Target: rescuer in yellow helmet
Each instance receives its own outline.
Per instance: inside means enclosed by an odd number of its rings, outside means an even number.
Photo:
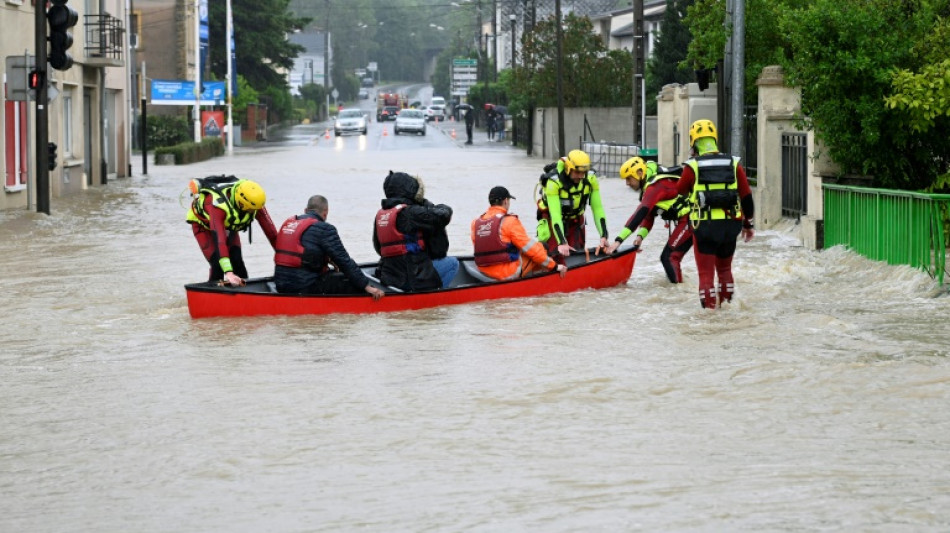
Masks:
[[[540,191],[537,217],[539,221],[537,231],[538,240],[545,243],[550,255],[556,252],[561,256],[568,256],[572,250],[582,250],[586,247],[585,215],[588,203],[593,213],[594,225],[600,236],[600,247],[606,248],[608,243],[608,231],[597,176],[592,169],[589,155],[581,150],[572,150],[565,156],[545,167],[545,172],[540,179]]]
[[[659,258],[671,283],[682,283],[681,260],[693,244],[692,231],[688,216],[690,210],[687,198],[677,194],[677,183],[682,171],[681,167],[666,168],[660,167],[653,161],[646,162],[641,157],[632,157],[620,167],[620,175],[632,189],[640,191],[641,201],[607,251],[612,254],[628,236],[635,233],[633,245],[637,249],[652,228],[656,216],[660,216],[666,223],[667,227],[673,225],[667,242]]]
[[[256,220],[273,247],[276,243],[277,230],[265,207],[266,195],[262,187],[254,181],[221,175],[192,180],[190,187],[193,199],[185,220],[192,225],[194,235],[202,252],[210,266],[209,281],[222,280],[231,285],[242,285],[248,274],[242,255],[239,232],[248,230],[252,222]]]
[[[699,278],[699,293],[701,305],[708,309],[719,308],[723,302],[731,302],[734,292],[734,281],[731,266],[739,234],[746,243],[754,237],[754,206],[752,194],[745,171],[738,158],[719,152],[717,131],[711,120],[703,119],[694,122],[689,129],[690,142],[694,156],[685,163],[677,188],[677,193],[689,198],[690,208],[689,218],[694,232],[694,250]]]

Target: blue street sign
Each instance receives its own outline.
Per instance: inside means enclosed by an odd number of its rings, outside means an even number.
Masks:
[[[194,81],[178,80],[151,80],[151,105],[195,105]],[[208,81],[203,83],[205,89],[200,98],[200,105],[226,105],[225,81]]]

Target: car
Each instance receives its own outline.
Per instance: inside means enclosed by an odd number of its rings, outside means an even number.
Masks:
[[[445,117],[445,99],[440,96],[433,96],[429,108],[433,110],[433,113],[438,116],[439,120],[443,120]]]
[[[359,133],[362,135],[367,135],[367,122],[366,117],[361,109],[343,109],[338,114],[334,124],[334,132],[337,137],[345,133]]]
[[[395,120],[395,119],[399,114],[401,110],[399,106],[384,106],[381,112],[377,117],[377,121],[380,122],[391,120]]]
[[[433,121],[435,118],[435,112],[428,106],[419,106],[419,110],[423,111],[424,115],[425,115],[426,121]]]
[[[426,135],[426,121],[424,112],[418,109],[405,109],[400,112],[396,119],[394,127],[394,134],[398,135],[405,132],[414,132],[422,135]]]
[[[362,99],[368,99],[369,97],[369,92],[366,88],[361,88],[358,93],[359,98]]]

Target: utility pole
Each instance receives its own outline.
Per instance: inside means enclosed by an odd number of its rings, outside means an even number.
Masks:
[[[193,128],[194,142],[198,144],[201,140],[200,113],[201,78],[200,43],[200,31],[201,19],[200,6],[201,0],[195,0],[194,23],[195,28],[194,35],[195,40],[194,44],[195,48],[194,56],[195,74],[194,88],[195,100],[193,115]]]
[[[643,8],[643,0],[633,0],[633,13],[634,19],[632,53],[633,66],[632,71],[632,103],[633,125],[633,144],[639,148],[643,148],[643,120],[644,100],[643,96],[644,84],[644,68],[645,64],[643,22],[644,17]]]
[[[329,48],[330,44],[329,31],[330,9],[330,0],[325,0],[326,4],[326,20],[324,30],[324,83],[327,115],[329,120],[330,104],[329,62]]]
[[[744,58],[745,0],[733,0],[734,6],[732,32],[733,53],[732,76],[732,91],[731,148],[730,153],[734,156],[745,156],[744,143],[744,73],[745,67]]]
[[[497,12],[497,0],[492,0],[492,6],[493,10],[492,15],[492,22],[493,56],[494,63],[492,77],[493,81],[497,83],[498,63],[498,41]]]
[[[49,179],[48,95],[47,87],[49,82],[47,64],[47,23],[44,2],[35,6],[35,68],[42,81],[35,90],[36,116],[35,154],[36,158],[35,177],[37,196],[37,211],[50,215],[50,183]]]
[[[555,5],[556,41],[556,85],[558,112],[558,157],[562,157],[566,154],[565,149],[564,108],[563,79],[563,34],[562,23],[561,0],[556,0]]]

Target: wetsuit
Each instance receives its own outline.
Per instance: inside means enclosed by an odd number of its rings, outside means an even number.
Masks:
[[[705,308],[716,308],[723,302],[731,301],[734,291],[734,280],[731,267],[738,237],[745,223],[749,228],[754,215],[754,206],[751,191],[745,171],[737,158],[719,153],[710,153],[687,161],[677,187],[678,194],[689,197],[691,206],[689,218],[694,232],[694,253],[698,270],[700,303]],[[718,275],[718,300],[716,280]]]

